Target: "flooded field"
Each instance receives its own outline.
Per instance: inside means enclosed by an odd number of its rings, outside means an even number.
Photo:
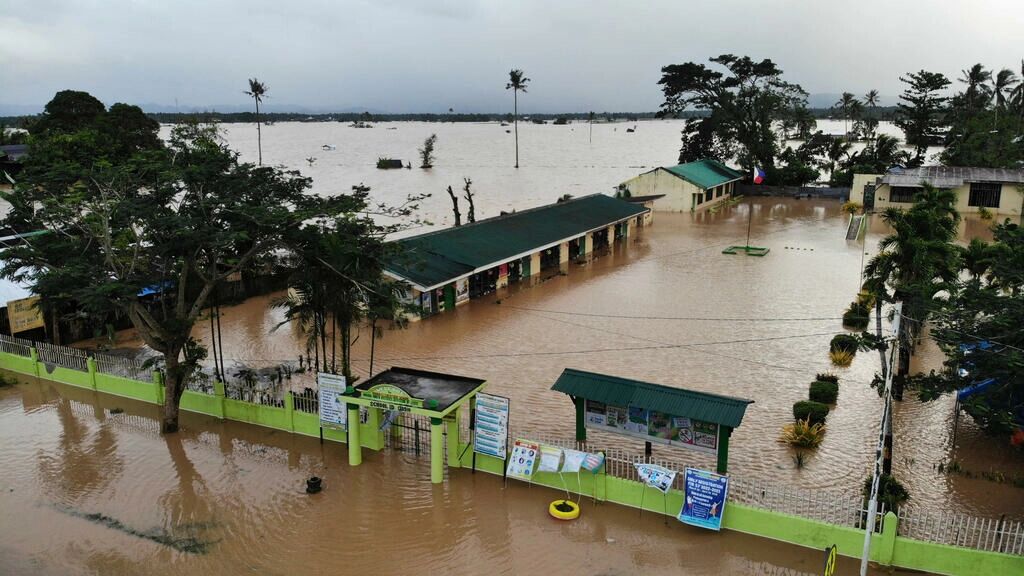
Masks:
[[[186,414],[182,433],[160,436],[157,407],[29,379],[22,385],[0,390],[0,573],[13,575],[146,574],[482,574],[740,574],[810,576],[821,573],[822,553],[732,532],[713,533],[622,507],[583,501],[581,520],[565,525],[547,516],[546,507],[557,492],[512,481],[504,489],[500,477],[457,470],[441,485],[431,485],[427,462],[401,453],[370,454],[358,470],[350,468],[339,445],[320,445],[317,440]],[[311,497],[303,493],[305,479],[314,474],[324,478],[324,492]],[[841,557],[836,574],[855,573],[857,562]]]

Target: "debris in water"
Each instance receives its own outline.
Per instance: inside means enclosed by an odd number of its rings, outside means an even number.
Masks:
[[[184,537],[177,537],[160,528],[155,528],[145,531],[140,531],[130,527],[116,519],[101,513],[87,513],[63,507],[57,506],[57,510],[74,517],[81,518],[100,525],[134,536],[164,545],[177,551],[192,554],[204,554],[208,552],[210,547],[219,541],[204,540],[192,535]],[[189,532],[210,527],[210,523],[185,524],[184,529]]]
[[[113,408],[108,412],[113,415],[120,414],[124,412],[125,411],[121,408]]]

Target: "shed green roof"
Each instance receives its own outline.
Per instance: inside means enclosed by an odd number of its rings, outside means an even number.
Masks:
[[[703,159],[696,161],[675,166],[662,168],[669,172],[703,189],[709,189],[744,177],[744,174],[729,167],[722,163],[712,159]]]
[[[542,248],[647,212],[647,208],[605,195],[596,194],[504,215],[469,224],[397,240],[401,250],[385,265],[388,272],[425,289],[450,282],[475,270],[488,268]]]
[[[751,400],[718,395],[677,388],[613,376],[566,368],[551,389],[573,396],[621,407],[631,406],[718,424],[733,428],[738,427]]]

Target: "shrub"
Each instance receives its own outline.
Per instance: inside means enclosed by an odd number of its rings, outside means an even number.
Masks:
[[[983,220],[992,220],[994,215],[990,210],[983,206],[978,209],[979,218]]]
[[[830,351],[829,356],[832,364],[838,367],[849,367],[855,357],[853,353],[841,350]]]
[[[814,401],[798,401],[793,406],[793,414],[796,421],[807,420],[809,424],[813,424],[824,423],[829,412],[829,407],[825,404]]]
[[[851,303],[849,307],[844,313],[842,317],[842,322],[843,326],[861,331],[867,328],[869,321],[869,306],[856,301]]]
[[[810,423],[809,419],[803,419],[784,426],[780,441],[788,444],[797,448],[815,448],[819,446],[823,440],[826,429],[825,425],[820,422],[813,424]],[[802,465],[801,461],[798,466]]]
[[[859,346],[860,342],[857,337],[849,334],[838,334],[830,341],[830,351],[845,351],[851,354],[855,354]]]
[[[847,201],[842,205],[841,210],[851,215],[860,212],[862,208],[862,204],[852,201]]]
[[[809,398],[811,401],[818,402],[825,404],[834,404],[837,398],[839,386],[836,382],[826,381],[816,381],[811,383],[809,390]]]
[[[833,382],[838,384],[839,380],[839,376],[830,372],[816,374],[815,379],[816,381],[827,382]]]
[[[887,511],[897,512],[900,506],[910,499],[909,493],[903,485],[890,475],[883,474],[879,479],[879,486],[878,499],[880,504],[884,506]],[[869,502],[872,482],[872,476],[867,476],[862,493],[865,499],[865,503]]]
[[[875,304],[875,296],[869,292],[863,290],[858,293],[856,303],[862,305],[867,309],[871,309]]]

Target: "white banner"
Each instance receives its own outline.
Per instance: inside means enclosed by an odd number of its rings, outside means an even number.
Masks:
[[[475,399],[474,452],[493,456],[505,461],[507,454],[509,409],[509,398],[491,395],[483,393],[478,393]]]
[[[347,429],[347,407],[344,398],[346,387],[346,380],[344,376],[326,373],[318,373],[317,377],[319,392],[319,406],[320,426],[327,428]]]

